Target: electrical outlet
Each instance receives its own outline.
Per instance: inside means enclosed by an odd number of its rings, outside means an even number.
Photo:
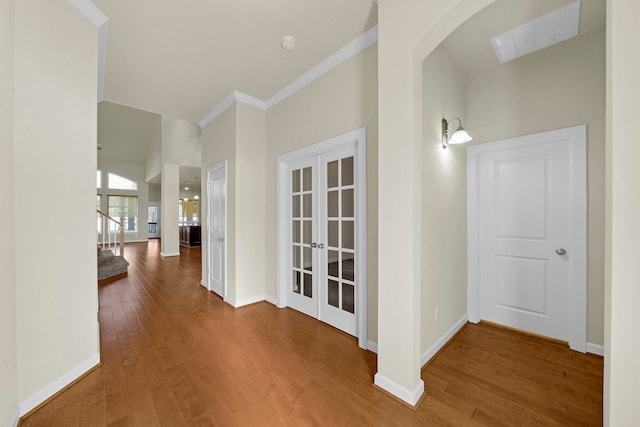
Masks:
[[[436,306],[434,311],[434,315],[436,322],[439,318],[439,306],[440,305]]]

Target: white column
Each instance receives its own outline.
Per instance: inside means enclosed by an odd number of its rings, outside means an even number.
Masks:
[[[178,212],[179,190],[179,165],[174,163],[164,163],[162,167],[161,182],[161,256],[165,257],[176,256],[180,256],[179,245],[179,233]]]

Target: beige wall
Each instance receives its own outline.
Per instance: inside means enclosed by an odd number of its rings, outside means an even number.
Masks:
[[[17,395],[20,403],[65,374],[98,358],[96,261],[95,248],[95,194],[97,114],[97,30],[68,1],[24,0],[15,3],[15,229],[21,233],[15,244],[17,301]],[[47,189],[34,194],[34,189],[43,187]]]
[[[368,339],[377,343],[377,217],[376,213],[377,199],[377,47],[376,43],[267,111],[266,186],[266,295],[274,299],[276,295],[275,225],[276,201],[276,178],[275,163],[278,156],[298,149],[365,126],[367,134],[368,262]]]
[[[144,165],[105,161],[98,161],[98,168],[102,173],[102,188],[97,189],[97,193],[102,195],[102,211],[108,214],[108,195],[138,196],[138,231],[134,233],[125,232],[125,241],[139,241],[148,239],[148,225],[147,220],[148,216],[149,186],[145,181],[145,170]],[[137,182],[138,186],[138,191],[117,190],[108,189],[108,172],[114,173],[118,175]]]
[[[637,20],[640,15],[640,3],[632,0],[607,0],[607,134],[606,179],[607,196],[606,205],[606,230],[605,371],[605,396],[604,415],[605,425],[614,427],[636,425],[640,416],[640,408],[637,397],[637,386],[640,381],[640,366],[638,355],[640,351],[640,339],[638,333],[640,290],[640,266],[638,249],[640,240],[640,167],[640,145],[637,137],[640,133],[638,95],[640,91],[640,58],[637,54],[640,37]]]
[[[161,173],[161,162],[162,140],[161,124],[163,119],[159,116],[155,119],[150,138],[147,150],[147,154],[145,164],[145,181],[149,181],[157,176]]]
[[[588,341],[600,345],[604,343],[604,165],[605,139],[604,123],[605,115],[605,33],[602,29],[492,68],[479,75],[470,76],[468,84],[468,116],[466,128],[474,137],[474,144],[583,124],[587,124],[588,194]]]
[[[236,232],[236,127],[236,107],[230,107],[206,127],[202,129],[201,139],[202,143],[202,151],[201,155],[202,165],[202,177],[203,189],[207,184],[207,168],[227,159],[227,179],[226,183],[227,191],[226,205],[227,209],[227,233],[226,240],[227,250],[226,269],[227,295],[235,300],[236,294],[236,241],[230,236],[235,236]],[[207,271],[208,248],[207,244],[207,232],[202,232],[202,280],[208,282]],[[200,204],[202,220],[202,231],[207,229],[207,192],[203,191]]]
[[[10,424],[17,405],[17,364],[16,307],[15,236],[14,222],[15,214],[13,201],[15,196],[14,185],[14,97],[13,93],[14,75],[14,25],[13,21],[14,5],[13,0],[1,0],[0,5],[0,192],[3,196],[3,201],[0,205],[0,223],[4,224],[2,240],[0,239],[0,292],[0,370],[0,425],[5,426]]]
[[[428,349],[467,312],[467,299],[466,168],[466,150],[464,146],[449,146],[446,150],[441,147],[441,122],[443,118],[450,120],[456,117],[461,119],[466,129],[467,86],[466,77],[444,48],[440,47],[423,62],[423,104],[422,195],[422,227],[421,354]],[[435,307],[438,307],[439,317],[435,319]],[[456,127],[459,122],[455,121],[451,124]]]
[[[179,164],[164,162],[162,166],[161,181],[161,217],[160,219],[161,225],[160,229],[161,233],[161,256],[179,256],[180,251],[179,240],[178,198],[179,196]]]
[[[160,202],[161,200],[161,185],[159,184],[149,184],[149,202]]]

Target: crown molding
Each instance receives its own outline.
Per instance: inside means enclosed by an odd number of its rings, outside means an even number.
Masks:
[[[98,30],[98,67],[97,102],[104,100],[104,85],[106,69],[106,58],[108,39],[108,26],[109,18],[94,4],[89,0],[67,0],[71,4],[87,18]]]
[[[344,62],[362,51],[370,45],[378,40],[378,26],[376,25],[361,35],[327,58],[266,100],[266,104],[267,108],[271,108],[309,84],[335,68]]]
[[[241,102],[263,110],[267,110],[295,93],[312,82],[321,77],[347,60],[356,55],[378,40],[378,26],[376,25],[355,39],[286,86],[265,101],[239,91],[234,90],[203,118],[198,123],[201,128],[204,128],[214,120],[235,102]]]

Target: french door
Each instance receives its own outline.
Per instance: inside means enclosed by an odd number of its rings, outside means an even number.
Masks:
[[[358,287],[362,285],[355,265],[358,248],[356,232],[358,224],[356,176],[356,149],[355,144],[287,163],[287,216],[289,220],[288,240],[287,285],[287,305],[353,335],[357,335],[357,316],[360,309],[358,298]]]

